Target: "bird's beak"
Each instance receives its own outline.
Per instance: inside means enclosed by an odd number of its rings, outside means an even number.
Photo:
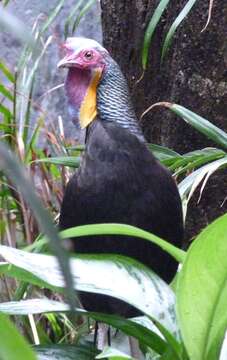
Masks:
[[[66,56],[58,62],[57,67],[57,68],[70,67],[76,64],[75,59],[72,55],[68,55]]]

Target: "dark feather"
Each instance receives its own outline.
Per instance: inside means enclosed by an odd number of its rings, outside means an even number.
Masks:
[[[98,223],[124,223],[140,227],[155,234],[177,246],[181,246],[183,235],[183,227],[181,203],[176,185],[169,171],[156,160],[145,144],[127,130],[113,123],[96,120],[90,127],[84,156],[80,167],[68,183],[63,201],[60,218],[60,228],[63,229],[79,225]],[[165,281],[170,282],[176,272],[177,264],[175,260],[157,246],[141,239],[116,236],[92,236],[73,239],[73,246],[76,253],[112,253],[124,255],[134,258],[146,265],[158,274]],[[81,297],[82,303],[87,310],[115,313],[126,317],[134,316],[138,313],[131,307],[118,300],[105,296],[83,293]]]

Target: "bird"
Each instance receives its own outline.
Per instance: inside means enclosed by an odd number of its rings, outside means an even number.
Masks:
[[[68,68],[65,84],[65,91],[68,102],[69,113],[73,120],[86,130],[85,149],[80,165],[69,181],[66,187],[60,212],[59,226],[61,230],[81,225],[104,223],[121,223],[136,226],[152,233],[181,248],[184,230],[181,201],[176,183],[168,169],[157,160],[149,149],[136,115],[130,96],[126,79],[117,63],[103,46],[93,39],[77,37],[69,37],[62,46],[65,52],[64,57],[58,62],[58,68]],[[145,240],[126,236],[105,235],[76,238],[72,239],[73,251],[80,254],[118,254],[136,259],[158,274],[162,279],[168,283],[172,280],[177,270],[177,262],[168,254],[156,245]],[[105,295],[80,292],[80,300],[86,310],[118,315],[128,318],[138,315],[138,310],[120,300]]]

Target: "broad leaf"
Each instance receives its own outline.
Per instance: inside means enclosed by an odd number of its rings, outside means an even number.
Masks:
[[[115,360],[122,360],[126,359],[131,360],[135,360],[135,359],[128,355],[114,348],[110,347],[106,347],[102,352],[102,353],[96,356],[96,359],[106,359],[108,358],[110,360],[114,359]]]
[[[135,318],[130,320],[125,319],[118,316],[104,314],[92,312],[88,312],[84,310],[80,309],[76,309],[77,313],[94,319],[95,320],[106,323],[118,329],[123,331],[126,335],[132,336],[136,338],[143,344],[150,347],[160,354],[164,353],[167,347],[167,343],[158,335],[153,331],[157,331],[154,325],[148,318],[144,317]],[[13,302],[13,301],[0,304],[0,312],[2,312],[11,315],[24,315],[45,313],[54,312],[68,312],[71,310],[67,304],[47,299],[30,299],[28,300],[24,300]]]
[[[118,298],[132,305],[137,308],[142,312],[155,319],[168,329],[172,333],[177,333],[177,325],[175,319],[175,296],[169,286],[150,270],[135,260],[121,256],[115,255],[87,256],[74,257],[70,262],[70,266],[74,284],[78,290],[87,292],[104,294]],[[29,273],[30,279],[33,283],[37,283],[37,279],[41,279],[46,284],[50,284],[51,287],[63,288],[65,283],[57,262],[53,256],[29,253],[4,246],[0,246],[0,255],[8,262],[23,270],[24,271],[22,280],[25,280],[25,271]],[[13,271],[13,277],[17,275],[17,269],[5,268],[10,276],[10,271]],[[21,273],[17,276],[20,277]]]
[[[227,215],[224,215],[207,227],[196,239],[189,250],[181,271],[179,275],[177,293],[177,306],[180,326],[184,342],[190,358],[194,360],[199,360],[203,359],[210,360],[218,359],[222,343],[227,326],[227,309],[226,305],[227,293]]]
[[[4,314],[0,314],[0,331],[1,335],[0,336],[0,360],[16,360],[21,359],[32,360],[36,360],[37,358],[31,348],[26,342],[15,327]]]

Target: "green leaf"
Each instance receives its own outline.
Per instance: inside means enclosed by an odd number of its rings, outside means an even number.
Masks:
[[[139,228],[130,225],[120,224],[94,224],[92,225],[87,225],[79,226],[65,230],[61,232],[61,237],[66,238],[77,237],[82,236],[105,235],[120,235],[131,236],[145,239],[157,245],[167,252],[172,256],[179,262],[183,262],[184,260],[185,252],[166,241],[153,234]]]
[[[178,279],[177,298],[177,308],[180,326],[184,342],[189,355],[190,359],[197,360],[205,359],[210,360],[218,359],[222,343],[227,326],[227,305],[226,307],[227,291],[227,215],[224,215],[208,226],[199,235],[193,243],[189,250]]]
[[[118,350],[111,347],[105,347],[101,354],[97,355],[95,359],[107,359],[107,358],[111,360],[111,359],[120,360],[128,359],[131,360],[135,360],[135,359],[128,355]]]
[[[0,61],[0,69],[10,82],[14,83],[15,82],[15,78],[13,74],[9,69],[4,63]]]
[[[148,146],[151,151],[152,151],[153,155],[159,159],[159,161],[163,162],[167,160],[167,161],[170,160],[172,161],[172,159],[181,158],[181,155],[174,151],[166,147],[154,144],[149,143]]]
[[[170,46],[174,35],[177,29],[181,23],[186,17],[197,0],[189,0],[185,5],[171,26],[165,38],[162,50],[161,60],[162,62]]]
[[[212,161],[222,158],[227,155],[224,151],[217,149],[207,148],[209,149],[205,149],[198,151],[197,151],[183,155],[181,160],[177,161],[175,164],[170,167],[170,171],[174,168],[178,168],[174,175],[178,176],[188,171],[193,170]]]
[[[103,255],[78,255],[70,260],[71,273],[74,283],[78,290],[107,295],[115,297],[128,303],[159,322],[172,333],[177,333],[178,329],[174,317],[175,298],[174,294],[168,285],[149,269],[135,260],[118,255]],[[21,280],[34,283],[39,279],[52,287],[61,288],[65,287],[65,283],[57,262],[55,258],[47,255],[30,253],[4,246],[0,246],[0,254],[5,260],[18,268],[7,268],[5,264],[3,270],[9,275],[12,270],[14,277],[20,278],[21,273],[17,274],[17,269],[21,268],[23,271]],[[29,280],[25,278],[25,272],[29,272]],[[122,290],[127,288],[127,292]],[[120,283],[117,279],[121,279]]]
[[[91,1],[86,1],[84,6],[78,15],[73,25],[72,30],[72,35],[73,35],[77,28],[80,22],[80,21],[90,8],[95,2],[97,0],[89,0]]]
[[[16,360],[20,359],[33,360],[37,359],[35,355],[30,346],[26,343],[25,339],[21,336],[15,327],[5,315],[0,313],[0,327],[1,331],[0,342],[0,356],[1,360]]]
[[[40,201],[36,195],[34,187],[28,179],[25,169],[20,165],[16,158],[12,153],[8,147],[1,143],[0,144],[0,169],[9,177],[13,184],[18,188],[22,195],[30,206],[36,218],[40,228],[46,235],[49,240],[50,245],[57,257],[63,273],[67,284],[67,288],[66,292],[70,303],[73,309],[75,306],[75,294],[72,288],[72,280],[69,268],[68,258],[64,249],[62,245],[57,231],[53,224],[49,214]]]
[[[76,309],[77,313],[94,319],[101,322],[106,323],[122,331],[126,334],[132,336],[136,338],[145,345],[150,347],[160,354],[164,353],[167,346],[166,342],[158,335],[154,331],[147,328],[148,318],[145,322],[146,317],[141,317],[129,320],[114,315],[110,315],[92,312],[87,312],[81,309]],[[28,299],[30,300],[25,300],[13,302],[13,301],[0,304],[0,312],[12,315],[21,315],[36,314],[54,312],[68,312],[71,310],[67,304],[47,299]],[[151,327],[152,322],[149,322],[149,326]],[[154,325],[152,328],[155,329]]]
[[[220,129],[204,118],[189,110],[182,106],[175,104],[171,104],[167,103],[167,107],[177,115],[184,119],[187,123],[194,127],[197,130],[213,141],[217,144],[225,148],[227,148],[227,133]]]
[[[4,106],[5,105],[0,104],[0,113],[2,113],[5,117],[9,119],[13,117],[13,116],[9,109]]]
[[[64,4],[65,0],[61,0],[59,1],[58,1],[56,5],[55,5],[53,9],[50,13],[48,17],[42,27],[40,34],[43,33],[48,30],[48,29],[59,13]]]
[[[75,168],[79,167],[80,163],[80,157],[74,156],[64,156],[60,157],[54,157],[38,159],[33,162],[39,163],[37,162],[48,163],[58,165],[68,166],[71,167]]]
[[[84,0],[79,0],[73,8],[72,7],[69,15],[65,21],[64,24],[64,34],[65,40],[69,34],[69,28],[72,21],[76,13],[79,9]]]
[[[215,171],[222,167],[226,167],[227,161],[227,156],[225,156],[225,157],[208,164],[207,164],[196,170],[186,177],[178,186],[179,191],[182,202],[182,205],[184,218],[185,220],[186,216],[188,204],[192,196],[199,185],[202,181],[203,181],[200,192],[200,195],[198,201],[199,202],[201,198],[202,194],[202,193],[209,178]]]
[[[3,0],[3,6],[7,6],[7,4],[8,4],[10,0]]]
[[[165,162],[171,163],[175,160],[181,158],[181,155],[180,155],[174,151],[165,147],[153,144],[148,144],[149,148],[152,152],[154,156],[160,160],[162,162],[167,163]],[[79,156],[63,156],[59,157],[54,157],[38,159],[33,162],[40,162],[49,163],[53,164],[66,166],[70,167],[75,168],[79,167],[81,161],[81,157]],[[77,147],[76,150],[78,150]]]
[[[11,101],[13,101],[13,96],[9,90],[2,84],[0,84],[0,93],[1,93],[7,98]]]
[[[202,187],[200,193],[200,197],[208,179],[214,172],[223,166],[226,166],[227,162],[227,156],[226,156],[222,158],[205,165],[193,172],[184,179],[178,186],[179,192],[182,200],[186,201],[187,204],[196,189],[203,179],[204,179]]]
[[[82,360],[90,360],[94,359],[98,352],[94,347],[92,344],[80,345],[75,345],[59,344],[53,345],[44,346],[40,345],[38,346],[34,346],[34,350],[36,351],[39,360],[77,360],[75,359]]]
[[[152,37],[159,21],[161,17],[163,12],[166,8],[168,6],[169,0],[161,0],[154,13],[149,23],[145,33],[143,45],[142,54],[142,64],[143,70],[146,70],[148,58],[149,50]]]

